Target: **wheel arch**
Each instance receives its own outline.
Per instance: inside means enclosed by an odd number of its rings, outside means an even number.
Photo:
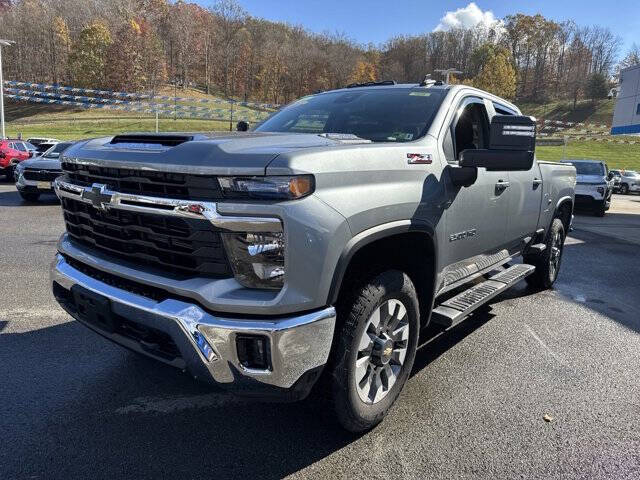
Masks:
[[[565,196],[560,199],[557,203],[554,215],[552,219],[558,217],[562,220],[566,233],[568,233],[571,223],[573,212],[574,206],[574,202],[573,198],[569,196]]]
[[[377,226],[362,232],[352,238],[343,251],[334,272],[329,292],[328,304],[335,304],[339,302],[341,294],[354,274],[367,268],[372,272],[376,268],[382,269],[386,267],[404,267],[414,283],[418,292],[422,315],[431,309],[435,291],[437,268],[437,243],[434,230],[430,225],[407,220],[393,222]],[[384,253],[386,257],[379,262],[369,261]],[[409,262],[418,254],[424,262]]]

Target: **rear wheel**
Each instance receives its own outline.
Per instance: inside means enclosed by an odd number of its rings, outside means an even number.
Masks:
[[[344,306],[339,308],[338,315],[342,323],[337,328],[334,347],[325,374],[325,386],[329,400],[340,423],[345,429],[355,432],[365,431],[373,427],[382,420],[400,393],[411,371],[415,357],[419,331],[419,314],[416,290],[408,275],[398,270],[387,270],[354,288]]]
[[[627,195],[629,192],[629,186],[626,184],[622,184],[620,188],[620,193],[624,195]]]
[[[551,288],[556,280],[561,264],[565,235],[564,226],[560,218],[554,218],[547,236],[546,247],[542,253],[533,255],[524,255],[524,262],[536,266],[535,272],[526,278],[527,283],[534,288],[545,289]]]
[[[27,201],[28,202],[35,202],[39,199],[40,195],[39,193],[22,192],[18,191],[23,200]]]

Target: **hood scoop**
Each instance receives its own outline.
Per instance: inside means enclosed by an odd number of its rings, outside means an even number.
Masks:
[[[195,137],[188,135],[151,135],[130,134],[126,135],[115,135],[108,144],[122,148],[141,150],[164,150],[168,148],[177,146],[188,141],[192,141]]]

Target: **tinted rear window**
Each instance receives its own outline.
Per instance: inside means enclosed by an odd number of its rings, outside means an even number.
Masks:
[[[336,91],[305,97],[284,108],[265,121],[255,130],[266,132],[319,133],[331,133],[350,134],[376,142],[405,142],[414,140],[425,135],[446,93],[442,90],[419,88],[399,88],[377,88]]]

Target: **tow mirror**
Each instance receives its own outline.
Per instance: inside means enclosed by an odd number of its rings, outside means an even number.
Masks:
[[[249,126],[248,122],[242,120],[238,122],[236,126],[236,130],[240,132],[248,131]]]
[[[536,123],[535,118],[527,116],[495,115],[492,119],[490,128],[489,149],[470,149],[462,151],[459,166],[464,167],[484,167],[488,171],[525,171],[530,170],[533,164],[536,138]]]

